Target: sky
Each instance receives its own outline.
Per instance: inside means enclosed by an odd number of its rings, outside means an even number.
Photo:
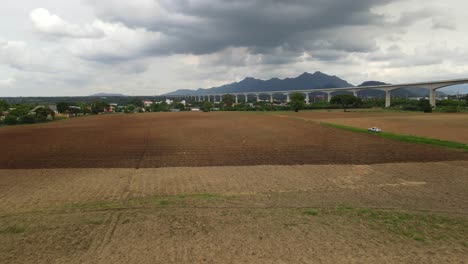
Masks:
[[[352,0],[119,0],[2,0],[0,11],[0,96],[75,96],[99,93],[120,93],[128,95],[157,95],[180,89],[208,88],[238,81],[248,77],[263,79],[295,77],[303,73],[319,71],[342,78],[355,85],[371,80],[396,84],[401,83],[462,78],[468,77],[468,0]],[[448,91],[467,93],[468,85],[443,88]]]

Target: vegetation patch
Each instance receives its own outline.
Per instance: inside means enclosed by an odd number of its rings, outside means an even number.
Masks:
[[[349,131],[374,135],[389,139],[412,143],[433,145],[437,146],[464,150],[468,151],[468,145],[466,144],[452,141],[448,141],[436,139],[422,137],[410,135],[403,135],[386,132],[382,132],[378,133],[371,132],[366,129],[359,128],[342,125],[322,122],[321,124],[331,127]]]
[[[319,211],[315,209],[311,209],[304,211],[305,216],[306,215],[315,216],[319,215]]]
[[[200,194],[184,194],[178,195],[162,196],[158,196],[140,197],[132,199],[128,202],[131,204],[137,204],[141,205],[148,204],[158,204],[162,206],[166,206],[170,204],[183,204],[187,202],[193,202],[205,200],[210,200],[223,199],[228,198],[233,196],[222,195],[218,194],[206,193],[202,193]]]
[[[414,214],[365,208],[338,207],[334,212],[341,216],[350,216],[358,218],[360,222],[377,229],[383,229],[392,233],[419,241],[441,240],[454,239],[460,241],[464,241],[465,237],[468,232],[468,222],[463,219],[456,219],[443,216],[428,214]]]
[[[20,234],[25,232],[26,230],[25,228],[17,225],[15,225],[6,227],[0,229],[0,234]]]
[[[114,209],[119,208],[123,205],[117,202],[93,202],[91,203],[80,203],[66,204],[63,208],[70,210],[84,210],[103,209]]]

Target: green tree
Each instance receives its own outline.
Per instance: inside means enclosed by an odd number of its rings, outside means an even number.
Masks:
[[[22,104],[18,104],[13,107],[14,109],[10,111],[10,114],[14,115],[20,118],[29,114],[29,113],[32,108],[30,105]]]
[[[19,123],[26,124],[32,124],[36,123],[36,119],[34,115],[28,115],[30,114],[22,116],[19,119]]]
[[[55,112],[52,110],[46,107],[41,107],[43,108],[38,108],[36,111],[36,115],[35,117],[37,121],[41,122],[45,122],[50,115],[52,119],[55,119]]]
[[[18,123],[18,117],[14,115],[10,114],[9,114],[5,117],[4,122],[5,124],[10,125],[14,125]]]
[[[290,98],[291,100],[289,104],[294,111],[297,112],[305,107],[305,95],[301,93],[293,93]]]
[[[225,105],[229,107],[232,107],[233,103],[234,105],[235,100],[234,96],[230,94],[225,94],[227,95],[223,95],[222,102],[224,102]]]
[[[69,114],[73,115],[71,116],[76,116],[81,113],[90,113],[89,109],[87,108],[82,108],[84,109],[77,107],[72,107],[74,108],[69,108],[68,110]]]
[[[107,108],[109,104],[107,102],[103,101],[98,101],[93,103],[92,103],[91,107],[91,111],[94,115],[95,114],[101,113],[105,111],[105,108]]]
[[[210,112],[213,107],[213,104],[210,102],[204,102],[202,108],[203,112]]]
[[[350,106],[354,105],[356,106],[362,103],[360,99],[357,97],[353,95],[349,94],[339,94],[341,95],[336,95],[332,97],[330,102],[331,104],[342,105],[343,108],[345,112],[346,112],[349,107]]]
[[[132,104],[130,104],[126,106],[124,112],[127,113],[132,113],[136,110],[136,106]]]
[[[151,106],[153,112],[165,112],[169,111],[170,107],[167,103],[168,102],[162,102],[160,103],[156,103]]]
[[[8,111],[10,107],[10,104],[9,106],[8,102],[1,100],[0,101],[0,112],[3,111]]]
[[[131,100],[130,100],[129,104],[136,106],[134,107],[139,107],[143,108],[144,106],[143,100],[142,100],[139,98],[135,98]]]
[[[63,113],[67,111],[69,107],[75,105],[74,103],[64,102],[58,102],[57,105],[57,110],[59,113]]]
[[[174,106],[175,109],[179,109],[180,111],[184,111],[185,109],[185,105],[181,103],[176,103]]]
[[[421,99],[423,100],[419,100],[418,105],[420,110],[421,110],[426,113],[432,113],[433,109],[433,108],[430,103],[430,101],[426,99]]]

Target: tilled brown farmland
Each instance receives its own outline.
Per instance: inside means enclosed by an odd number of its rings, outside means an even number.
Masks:
[[[141,168],[219,166],[274,165],[326,164],[372,164],[394,162],[422,162],[460,160],[468,159],[468,153],[428,146],[397,142],[381,138],[333,129],[315,123],[270,115],[250,113],[166,113],[156,114],[97,116],[72,119],[51,124],[2,128],[0,132],[0,144],[2,151],[0,158],[0,169],[68,168]]]
[[[463,263],[468,257],[468,152],[393,141],[371,135],[344,131],[320,125],[316,119],[298,118],[306,113],[174,113],[92,116],[39,125],[0,128],[0,263],[319,263]]]

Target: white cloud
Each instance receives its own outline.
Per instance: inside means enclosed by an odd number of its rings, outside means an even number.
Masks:
[[[217,0],[66,0],[54,0],[40,1],[43,8],[38,8],[36,0],[6,1],[0,10],[0,34],[5,40],[0,39],[0,95],[84,95],[106,90],[127,94],[149,94],[169,92],[181,88],[211,87],[241,80],[248,76],[264,79],[293,77],[305,71],[312,72],[317,70],[340,77],[354,84],[369,80],[397,83],[413,81],[467,77],[468,18],[465,11],[468,7],[466,0],[407,0],[403,1],[373,0],[342,1],[336,0],[297,0],[293,1],[259,0],[252,1],[242,0],[221,1]]]
[[[20,41],[0,41],[0,63],[21,71],[39,72],[46,73],[55,73],[66,70],[67,64],[64,60],[63,54],[55,53],[51,50],[30,47],[26,42]]]
[[[457,26],[456,27],[456,22],[449,18],[443,18],[440,17],[432,19],[432,28],[435,29],[454,30],[456,30]]]
[[[111,62],[136,59],[144,55],[152,49],[156,49],[162,46],[165,40],[163,34],[149,31],[143,28],[130,28],[121,23],[109,23],[97,20],[93,22],[94,27],[105,33],[103,37],[98,39],[81,39],[76,41],[71,44],[71,49],[72,53],[84,59],[105,62]]]
[[[16,81],[16,79],[12,78],[7,78],[9,79],[0,80],[0,86],[4,86],[9,87],[14,85]]]
[[[103,36],[103,32],[98,28],[94,24],[80,25],[71,24],[64,20],[60,17],[56,15],[50,13],[48,9],[43,8],[39,8],[34,10],[30,13],[30,18],[34,25],[37,30],[42,33],[51,35],[59,37],[80,38],[99,38]]]

